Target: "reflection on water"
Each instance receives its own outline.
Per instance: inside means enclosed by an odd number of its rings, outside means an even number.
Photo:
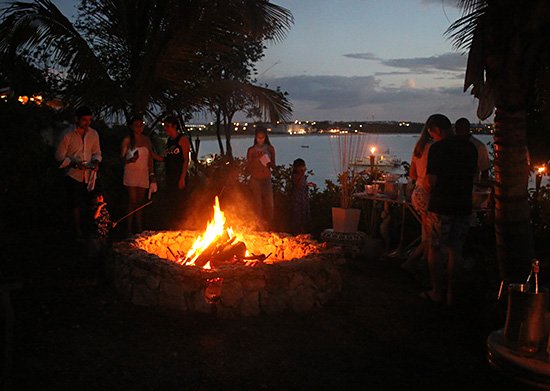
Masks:
[[[338,152],[334,150],[335,145],[331,138],[341,136],[329,135],[308,135],[304,136],[296,135],[292,136],[286,135],[270,135],[270,140],[276,151],[276,164],[291,164],[297,158],[305,159],[308,169],[312,169],[315,175],[308,179],[323,189],[325,179],[336,180],[338,164],[333,155]],[[419,135],[413,134],[374,134],[365,136],[363,157],[368,157],[370,148],[375,146],[380,153],[388,153],[394,155],[403,161],[410,162],[413,148]],[[234,156],[239,157],[245,157],[247,150],[253,143],[253,136],[248,137],[238,137],[232,138],[232,144]],[[215,154],[219,153],[217,141],[214,137],[201,139],[199,155]],[[475,135],[486,144],[492,140],[492,135]],[[404,172],[402,168],[398,168],[395,172],[400,173]],[[548,179],[544,178],[543,184],[547,183]],[[532,180],[530,186],[534,186],[534,180]]]

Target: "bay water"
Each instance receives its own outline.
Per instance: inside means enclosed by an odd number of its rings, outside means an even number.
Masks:
[[[276,163],[289,165],[297,158],[304,159],[308,168],[314,172],[308,179],[322,189],[325,187],[325,179],[335,181],[340,167],[339,146],[339,137],[345,137],[349,139],[349,135],[331,135],[327,134],[315,135],[285,135],[269,134],[270,140],[276,151]],[[410,163],[413,149],[419,134],[363,134],[361,143],[364,148],[360,157],[368,159],[370,148],[375,147],[378,154],[391,155]],[[253,135],[249,136],[238,136],[231,138],[234,157],[246,157],[247,150],[253,143]],[[219,154],[217,139],[213,136],[201,137],[199,157],[211,154]],[[476,135],[477,138],[487,145],[492,141],[492,135]],[[401,167],[392,170],[392,172],[403,174],[405,170]],[[530,186],[534,186],[534,180],[530,180]],[[545,177],[543,184],[548,182]]]

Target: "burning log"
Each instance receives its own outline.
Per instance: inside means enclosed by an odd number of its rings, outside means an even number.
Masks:
[[[218,240],[211,243],[198,257],[195,261],[194,264],[199,267],[203,267],[206,263],[215,259],[221,259],[220,255],[227,249],[233,248],[234,244],[235,238],[230,238],[227,234]],[[246,245],[244,250],[246,253]]]
[[[215,267],[225,263],[234,263],[235,261],[239,261],[243,260],[246,254],[247,249],[245,243],[241,242],[236,242],[238,243],[231,244],[227,246],[221,251],[213,256],[211,259],[211,264]]]

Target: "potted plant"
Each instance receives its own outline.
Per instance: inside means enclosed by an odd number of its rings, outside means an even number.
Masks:
[[[366,141],[365,135],[359,135],[345,134],[337,137],[331,145],[333,156],[333,160],[337,169],[337,177],[340,206],[332,208],[333,231],[338,232],[342,232],[346,233],[357,232],[361,210],[352,207],[353,195],[357,190],[358,185],[362,178],[359,172],[353,169],[353,164],[361,159]],[[333,155],[336,150],[336,157]]]
[[[333,231],[348,233],[357,232],[361,210],[357,208],[352,208],[352,198],[358,183],[361,177],[358,173],[351,169],[347,169],[338,175],[339,193],[340,206],[332,208]]]

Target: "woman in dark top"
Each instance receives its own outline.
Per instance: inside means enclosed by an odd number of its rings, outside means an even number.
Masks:
[[[186,186],[186,178],[190,157],[190,144],[188,138],[178,131],[178,120],[174,117],[169,117],[164,120],[163,124],[165,132],[168,137],[164,153],[165,173],[167,197],[169,197],[168,204],[168,219],[176,219],[177,224],[179,215],[182,211]]]
[[[273,194],[271,178],[271,170],[275,165],[275,149],[270,143],[266,129],[257,127],[255,131],[255,136],[254,145],[249,148],[247,152],[247,167],[250,174],[250,188],[255,206],[256,212],[262,219],[263,228],[268,229],[271,225],[273,218]]]
[[[189,164],[189,160],[190,144],[188,139],[183,134],[179,133],[177,121],[174,117],[168,117],[164,122],[164,129],[168,137],[166,145],[165,155],[164,159],[166,172],[167,186],[170,190],[183,190],[186,184],[185,181],[187,171]]]

